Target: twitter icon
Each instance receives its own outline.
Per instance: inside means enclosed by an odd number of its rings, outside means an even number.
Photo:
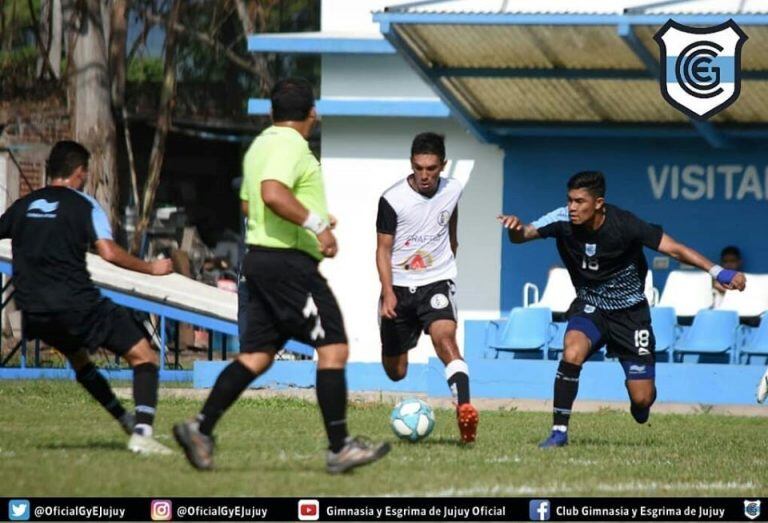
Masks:
[[[23,499],[10,499],[8,507],[8,516],[10,521],[26,521],[30,519],[30,504],[29,500]]]

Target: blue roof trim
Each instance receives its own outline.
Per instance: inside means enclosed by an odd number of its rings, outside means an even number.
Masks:
[[[579,138],[644,138],[679,139],[702,138],[700,131],[689,125],[623,124],[600,123],[548,122],[515,121],[486,122],[480,122],[491,132],[503,138],[548,137]],[[762,127],[724,127],[720,126],[715,128],[724,138],[737,139],[748,139],[763,140],[768,139],[768,128]]]
[[[373,15],[373,19],[381,24],[383,33],[389,24],[463,25],[576,25],[580,26],[609,25],[662,25],[672,18],[679,23],[689,25],[716,25],[732,18],[738,25],[768,25],[768,14],[744,14],[740,13],[704,14],[678,14],[674,13],[658,14],[585,14],[573,13],[553,14],[531,13],[428,13],[378,12]]]
[[[354,38],[332,37],[292,37],[261,34],[248,36],[248,52],[255,52],[329,54],[395,54],[395,50],[386,40],[379,38]]]
[[[438,100],[390,99],[374,98],[370,99],[318,99],[316,105],[320,116],[352,116],[385,117],[441,118],[450,117],[450,110],[444,103]],[[248,103],[248,114],[263,115],[270,114],[270,99],[250,99]]]

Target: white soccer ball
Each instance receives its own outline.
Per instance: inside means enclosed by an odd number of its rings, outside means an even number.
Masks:
[[[415,398],[410,398],[402,401],[396,405],[391,414],[390,419],[391,427],[393,431],[399,438],[415,442],[419,441],[427,437],[433,430],[435,423],[434,413],[430,406],[423,401]]]

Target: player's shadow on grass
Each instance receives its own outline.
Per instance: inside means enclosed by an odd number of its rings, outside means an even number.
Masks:
[[[472,445],[466,445],[460,442],[458,438],[452,437],[441,436],[439,437],[431,437],[426,439],[426,440],[413,443],[406,441],[399,441],[395,444],[403,447],[408,448],[411,446],[428,447],[435,446],[433,447],[442,446],[450,446],[462,448],[472,448]]]
[[[661,442],[653,439],[645,440],[632,440],[613,438],[608,437],[602,438],[598,436],[589,436],[585,437],[580,437],[576,440],[571,440],[571,445],[575,446],[608,447],[618,447],[637,448],[640,446],[653,446],[661,443]]]
[[[126,443],[118,440],[87,440],[89,441],[75,442],[65,442],[49,443],[37,446],[39,449],[52,450],[113,450],[126,451]]]

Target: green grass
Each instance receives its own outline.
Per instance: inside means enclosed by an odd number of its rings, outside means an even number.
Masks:
[[[291,399],[242,399],[230,410],[217,428],[216,471],[201,474],[189,467],[180,452],[174,456],[146,458],[132,455],[124,449],[126,439],[115,422],[72,381],[0,382],[0,495],[8,497],[57,496],[348,496],[352,495],[467,496],[595,495],[600,496],[692,495],[699,496],[763,496],[768,488],[767,419],[711,415],[652,415],[650,426],[637,426],[626,412],[612,410],[574,415],[570,447],[545,452],[535,447],[549,430],[550,414],[503,411],[482,411],[478,443],[469,449],[458,445],[453,412],[438,409],[435,432],[418,445],[396,441],[388,426],[389,404],[353,404],[348,415],[353,432],[393,442],[393,451],[381,462],[340,477],[324,474],[324,435],[315,403]],[[162,399],[156,428],[160,440],[178,450],[169,434],[172,423],[195,413],[201,404],[198,400]]]

